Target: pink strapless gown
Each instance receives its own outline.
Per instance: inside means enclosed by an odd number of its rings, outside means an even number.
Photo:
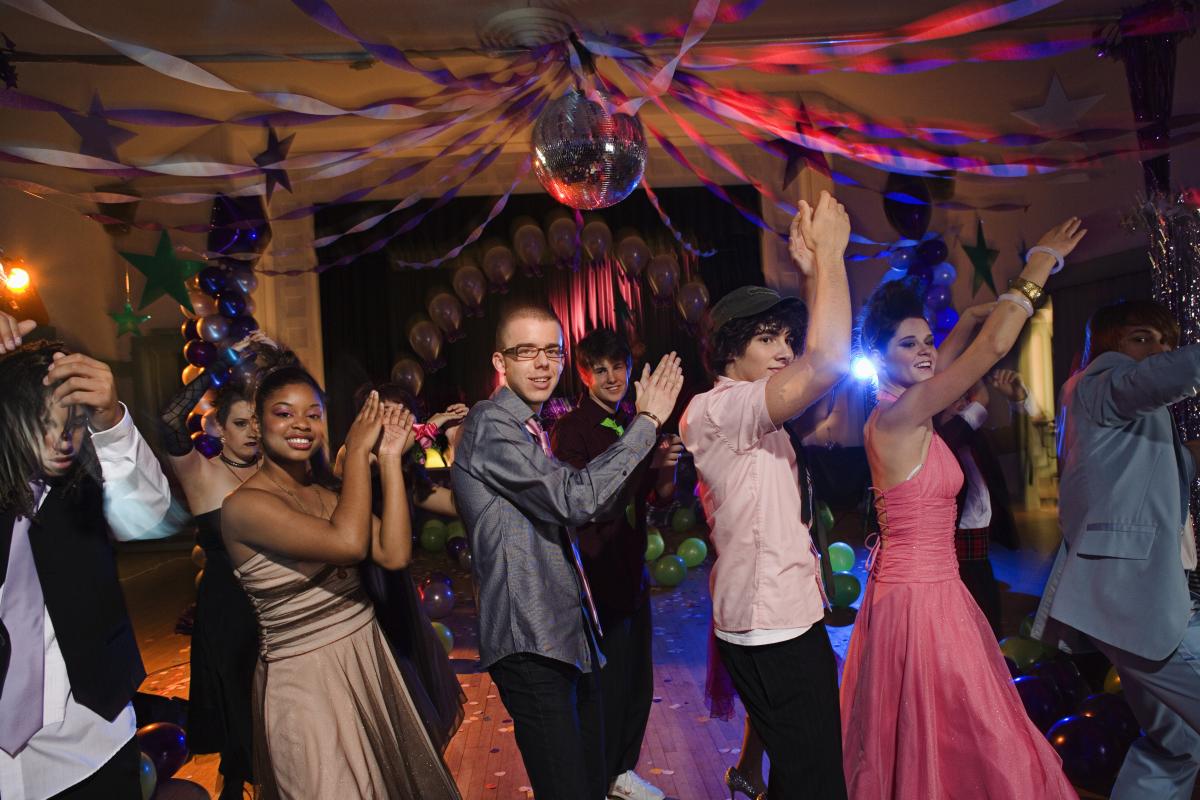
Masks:
[[[850,800],[1036,800],[1040,798],[1078,798],[1049,743],[1028,718],[987,621],[961,581],[953,542],[957,496],[964,477],[949,447],[934,434],[924,467],[914,476],[880,495],[877,501],[883,537],[847,652],[841,692],[844,766]]]

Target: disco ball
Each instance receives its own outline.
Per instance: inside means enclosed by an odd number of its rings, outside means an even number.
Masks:
[[[547,106],[536,120],[532,135],[532,153],[535,173],[546,190],[561,203],[573,208],[587,210],[608,207],[625,199],[640,183],[644,169],[647,150],[643,129],[637,117],[624,114],[612,114],[601,104],[590,100],[579,91],[574,89]]]

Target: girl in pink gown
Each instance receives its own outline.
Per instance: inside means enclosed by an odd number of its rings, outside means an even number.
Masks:
[[[880,403],[865,425],[866,446],[876,493],[882,539],[873,552],[870,579],[847,654],[841,689],[844,764],[850,800],[1004,799],[1077,798],[1055,752],[1027,716],[988,623],[960,579],[954,547],[955,501],[964,477],[951,450],[933,431],[933,417],[958,399],[1010,349],[1033,310],[1026,297],[1002,295],[999,303],[967,310],[940,350],[935,350],[919,294],[905,282],[883,284],[868,302],[862,327],[862,348],[875,360],[880,378]],[[1033,253],[1020,277],[1035,300],[1057,259],[1043,252]],[[1066,256],[1083,236],[1078,219],[1071,219],[1046,234],[1040,244]],[[966,347],[977,325],[986,319],[977,338]]]

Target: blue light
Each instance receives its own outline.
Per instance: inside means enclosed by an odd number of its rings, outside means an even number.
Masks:
[[[876,369],[868,357],[860,356],[852,360],[851,371],[854,378],[861,381],[875,381],[877,377]]]

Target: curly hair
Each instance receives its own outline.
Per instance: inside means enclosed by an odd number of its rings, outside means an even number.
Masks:
[[[902,280],[886,282],[877,287],[868,299],[861,314],[859,329],[860,347],[863,352],[884,351],[901,323],[910,318],[925,319],[925,309],[918,279],[911,278]]]
[[[803,351],[809,313],[803,302],[793,298],[788,298],[760,314],[731,320],[708,335],[705,348],[705,364],[713,377],[723,375],[728,365],[744,354],[749,344],[756,336],[764,334],[775,335],[786,329],[793,335],[792,348],[797,356]]]
[[[45,386],[42,382],[56,353],[69,354],[69,350],[60,342],[39,341],[26,344],[0,357],[0,415],[0,511],[32,517],[35,511],[33,494],[29,486],[30,481],[42,473],[41,444],[50,422],[49,401],[57,385]],[[99,464],[90,436],[85,436],[74,464],[64,481],[67,491],[76,489],[85,479],[102,480]]]

